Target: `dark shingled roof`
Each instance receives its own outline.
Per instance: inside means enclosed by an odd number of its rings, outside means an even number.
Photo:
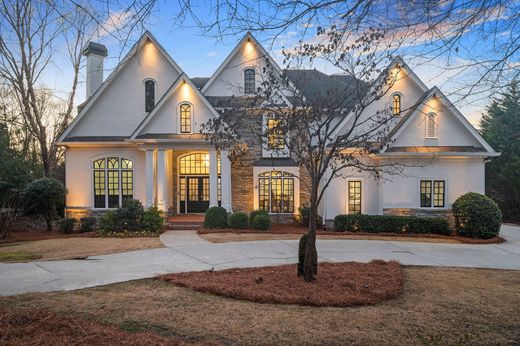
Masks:
[[[486,150],[480,147],[470,146],[410,146],[406,147],[391,147],[386,150],[386,152],[396,152],[417,153],[424,153],[447,152],[486,152]]]
[[[210,78],[206,77],[193,77],[195,78],[191,78],[191,80],[193,83],[199,90],[203,88],[206,83],[207,83]]]
[[[130,138],[127,136],[74,136],[70,137],[66,137],[63,141],[64,142],[123,142],[124,140]]]
[[[276,158],[272,157],[274,158],[262,158],[257,160],[253,162],[253,166],[275,167],[290,166],[297,166],[297,164],[293,159],[289,158]]]
[[[146,133],[135,137],[138,139],[204,139],[206,138],[204,134],[185,134],[163,133]]]

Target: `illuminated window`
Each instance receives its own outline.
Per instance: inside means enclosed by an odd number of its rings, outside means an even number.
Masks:
[[[361,200],[362,196],[361,191],[361,181],[348,181],[348,213],[351,214],[361,214],[362,210],[361,209]]]
[[[401,113],[401,98],[400,94],[393,94],[392,97],[392,111],[394,116],[399,116]]]
[[[282,131],[279,127],[279,120],[271,118],[267,122],[267,128],[268,130],[267,137],[268,150],[284,150],[285,146],[284,136]]]
[[[116,208],[120,206],[124,200],[133,198],[133,161],[124,158],[112,157],[100,159],[93,161],[93,176],[94,198],[94,208]]]
[[[258,183],[259,193],[259,209],[268,211],[270,213],[294,213],[294,176],[290,173],[279,171],[271,171],[260,174]]]
[[[435,138],[436,136],[436,114],[434,113],[429,113],[426,117],[426,138]]]
[[[187,104],[181,104],[180,107],[180,132],[183,133],[191,133],[191,105]]]
[[[255,70],[253,69],[248,69],[244,70],[244,92],[247,93],[251,94],[255,93]]]
[[[446,192],[444,180],[420,180],[420,207],[437,207],[441,208],[445,206],[445,192]]]
[[[181,157],[179,161],[180,169],[180,175],[209,175],[209,154],[205,153],[194,153]],[[217,156],[217,172],[220,176],[220,160]]]
[[[145,83],[145,112],[149,112],[154,108],[155,104],[155,82],[151,80],[147,80]]]

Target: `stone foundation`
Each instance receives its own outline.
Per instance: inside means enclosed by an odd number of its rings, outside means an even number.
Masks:
[[[68,218],[73,218],[77,220],[81,219],[83,217],[92,216],[97,217],[102,215],[107,211],[105,210],[94,210],[87,208],[70,207],[66,207],[65,210],[65,216]]]
[[[411,216],[424,217],[436,217],[443,218],[447,220],[451,229],[455,228],[454,227],[454,220],[453,215],[450,209],[433,209],[411,208],[383,208],[383,215]]]
[[[269,214],[271,222],[272,223],[283,224],[287,224],[294,223],[295,221],[295,215],[293,214]]]

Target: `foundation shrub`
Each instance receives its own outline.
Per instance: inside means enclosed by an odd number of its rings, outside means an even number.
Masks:
[[[439,218],[404,216],[370,215],[357,214],[355,215],[337,215],[334,221],[334,230],[341,232],[345,231],[350,232],[387,233],[428,233],[448,235],[451,234],[447,220]]]
[[[254,210],[250,212],[249,219],[252,223],[252,221],[257,215],[262,214],[269,216],[268,215],[267,211],[263,210]]]
[[[256,230],[259,230],[264,231],[269,229],[270,227],[270,218],[268,214],[266,213],[258,213],[251,221],[251,227]]]
[[[241,212],[236,212],[229,216],[228,222],[229,226],[230,227],[236,229],[244,229],[248,228],[249,222],[249,218],[247,213]]]
[[[80,220],[80,225],[79,229],[80,233],[89,232],[93,231],[94,230],[96,225],[96,221],[97,221],[95,217],[82,217]]]
[[[471,192],[457,198],[452,207],[452,211],[455,221],[455,230],[459,235],[483,239],[488,239],[497,236],[499,233],[502,220],[502,214],[498,206],[493,200],[486,196],[478,193]]]
[[[115,232],[119,230],[118,214],[114,211],[106,211],[100,218],[99,222],[102,233],[113,232]]]
[[[141,227],[141,222],[143,218],[144,212],[144,208],[142,204],[139,200],[133,199],[126,199],[122,201],[122,206],[117,210],[118,228],[130,231],[138,231]]]
[[[152,233],[156,233],[160,232],[164,225],[164,219],[163,212],[156,208],[155,206],[144,211],[142,219],[141,228],[143,230]]]
[[[226,209],[222,207],[215,206],[210,208],[206,212],[204,222],[204,228],[227,228],[227,213]]]
[[[71,234],[74,230],[74,226],[76,222],[76,219],[72,218],[64,218],[59,221],[59,229],[61,233],[66,234]]]

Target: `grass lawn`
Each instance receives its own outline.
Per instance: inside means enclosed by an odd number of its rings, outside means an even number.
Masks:
[[[163,336],[180,338],[187,341],[205,341],[226,344],[323,344],[340,345],[344,344],[365,345],[446,345],[460,341],[469,345],[516,345],[520,339],[520,271],[449,268],[404,267],[404,292],[397,298],[372,306],[345,308],[323,308],[289,305],[261,304],[221,297],[195,291],[157,280],[142,280],[75,291],[25,295],[0,299],[0,309],[15,311],[43,309],[66,316],[71,315],[112,325],[131,332],[151,332]]]
[[[68,238],[41,240],[13,243],[0,244],[0,261],[27,261],[39,259],[40,260],[54,260],[80,258],[89,256],[121,252],[144,249],[164,247],[158,237],[126,238],[99,238],[89,237],[87,238],[75,237],[73,238]]]

